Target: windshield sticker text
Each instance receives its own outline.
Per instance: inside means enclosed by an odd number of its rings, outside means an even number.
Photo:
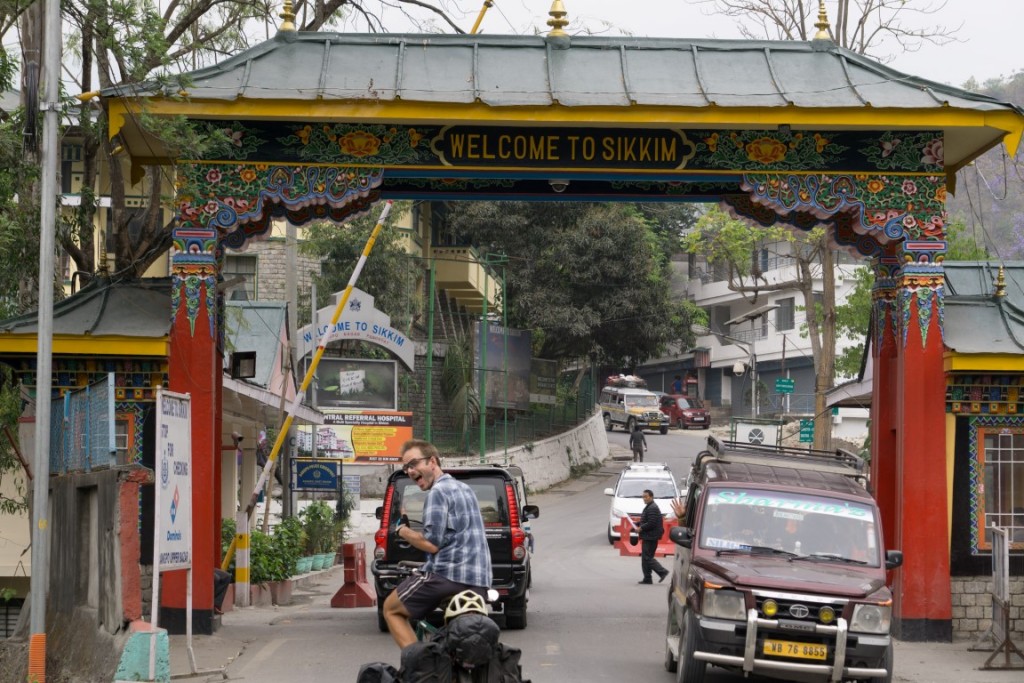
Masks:
[[[799,513],[814,513],[861,519],[870,518],[871,514],[868,509],[854,505],[844,501],[789,498],[778,497],[764,492],[749,493],[745,491],[736,491],[722,490],[714,492],[708,499],[708,505],[737,505],[795,511]]]

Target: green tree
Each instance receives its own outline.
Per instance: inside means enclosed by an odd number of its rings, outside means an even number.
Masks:
[[[946,225],[947,250],[944,258],[949,261],[974,261],[989,260],[991,256],[985,246],[978,244],[973,234],[969,232],[961,219],[956,219]]]
[[[185,82],[176,76],[208,65],[250,47],[274,33],[279,23],[280,4],[249,0],[200,0],[166,5],[132,2],[114,4],[100,0],[70,0],[61,5],[66,28],[70,27],[62,58],[68,90],[89,93],[118,84],[134,84],[150,79]],[[173,187],[171,166],[145,166],[141,184],[133,185],[117,155],[116,142],[107,136],[108,123],[99,98],[87,97],[74,104],[75,134],[80,135],[84,168],[80,205],[62,215],[57,230],[57,242],[70,257],[75,269],[88,275],[97,272],[95,230],[101,194],[110,197],[109,235],[99,236],[112,245],[113,261],[109,268],[119,277],[137,277],[169,250],[175,216],[164,222],[161,210],[171,204],[165,188]],[[317,31],[343,24],[369,31],[383,30],[385,12],[406,14],[411,19],[427,14],[431,22],[461,32],[451,13],[461,11],[451,0],[329,0],[317,3],[299,0],[293,3],[298,31]],[[0,38],[19,26],[23,99],[30,104],[25,110],[38,112],[37,88],[41,3],[7,3],[0,5]],[[201,155],[206,143],[181,120],[159,122],[143,113],[144,123],[171,149],[190,149],[190,153]],[[25,140],[37,141],[36,117],[24,122]],[[0,49],[0,73],[18,61]],[[38,148],[29,144],[28,163],[38,166]],[[99,187],[101,165],[108,171],[109,186]],[[132,195],[141,195],[141,209],[128,208]]]
[[[828,437],[825,410],[825,392],[834,385],[835,367],[836,306],[835,289],[836,254],[831,247],[825,227],[817,227],[807,232],[791,230],[779,225],[767,227],[749,225],[742,221],[734,220],[717,208],[712,208],[699,220],[695,229],[685,236],[684,245],[689,252],[701,255],[711,265],[724,269],[728,288],[741,294],[752,305],[758,305],[768,292],[798,291],[802,294],[806,316],[806,333],[810,341],[815,373],[815,420],[822,422],[815,430],[815,448],[826,448]],[[767,278],[762,269],[762,256],[765,252],[792,265],[792,269],[776,271],[792,273],[788,279]],[[820,286],[820,301],[816,290]]]
[[[401,235],[394,227],[411,209],[411,202],[396,202],[367,259],[356,286],[374,296],[377,309],[390,312],[393,327],[408,332],[411,325],[421,314],[422,300],[416,283],[422,270],[419,264],[404,248]],[[359,259],[378,217],[375,211],[340,226],[332,223],[315,223],[310,226],[300,252],[321,260],[321,273],[314,276],[318,292],[317,308],[328,305],[333,294],[344,290]],[[301,307],[300,322],[309,322],[305,307]]]
[[[836,375],[848,378],[858,376],[865,349],[864,340],[869,328],[872,311],[872,289],[875,276],[869,267],[863,266],[856,269],[853,274],[854,286],[847,296],[845,301],[837,305],[835,318],[838,337],[860,342],[857,345],[845,348],[836,356]]]
[[[0,365],[0,484],[4,484],[18,476],[23,470],[17,458],[17,421],[23,409],[18,389],[12,382],[13,374],[8,366]],[[16,486],[8,487],[0,486],[0,514],[13,514],[27,509],[27,501],[28,491],[16,482]],[[4,490],[14,490],[14,495],[3,494]]]
[[[486,252],[509,254],[505,291],[509,324],[534,331],[535,352],[546,359],[583,359],[596,352],[604,362],[628,368],[661,354],[673,343],[687,349],[692,346],[691,322],[703,315],[688,301],[673,300],[669,292],[668,256],[663,247],[664,238],[655,231],[653,214],[631,204],[492,202],[459,202],[449,204],[449,230]]]

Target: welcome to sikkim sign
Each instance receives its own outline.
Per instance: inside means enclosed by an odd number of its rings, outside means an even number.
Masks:
[[[413,343],[402,333],[391,327],[389,316],[374,307],[374,297],[357,288],[353,288],[351,295],[334,329],[332,340],[357,340],[376,344],[390,351],[410,370],[414,369],[415,348]],[[319,342],[330,330],[330,322],[335,310],[335,304],[319,309],[317,316],[318,323],[315,330],[312,324],[300,328],[298,332],[298,353],[300,357],[313,353]],[[343,296],[338,292],[337,297]]]

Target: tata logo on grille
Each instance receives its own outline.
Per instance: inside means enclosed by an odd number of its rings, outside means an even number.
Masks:
[[[809,617],[810,612],[807,606],[798,604],[793,604],[789,609],[789,614],[795,618],[802,619]]]

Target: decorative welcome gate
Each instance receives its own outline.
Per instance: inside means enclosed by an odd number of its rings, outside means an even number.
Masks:
[[[718,201],[734,215],[764,225],[781,223],[801,231],[825,224],[835,245],[870,261],[876,273],[872,479],[891,547],[901,547],[907,560],[895,580],[897,631],[904,639],[951,638],[948,537],[934,523],[947,519],[942,344],[945,185],[958,168],[1003,139],[1013,151],[1024,129],[1023,112],[990,98],[908,77],[819,39],[809,43],[617,38],[570,38],[557,28],[548,36],[352,36],[281,31],[277,37],[219,65],[190,74],[186,98],[173,97],[157,85],[104,91],[112,131],[139,162],[178,164],[178,224],[174,233],[174,318],[170,389],[191,392],[197,407],[194,439],[196,481],[215,480],[215,435],[219,433],[220,314],[216,287],[223,250],[265,233],[274,216],[300,224],[316,219],[340,221],[382,198],[571,201]],[[223,143],[200,159],[164,157],[137,117],[143,108],[155,116],[186,116],[200,132],[221,131]],[[196,489],[195,515],[209,536],[220,517],[212,492]],[[212,568],[213,543],[194,560]],[[213,599],[201,585],[195,595],[200,608]],[[174,594],[164,605],[184,603]]]

